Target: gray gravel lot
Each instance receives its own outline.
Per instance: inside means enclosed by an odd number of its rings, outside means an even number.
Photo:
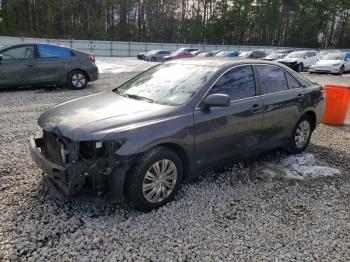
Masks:
[[[320,125],[313,135],[311,144],[306,153],[294,158],[288,157],[283,151],[277,150],[200,177],[184,185],[175,201],[157,210],[147,213],[136,212],[125,205],[115,205],[83,199],[67,199],[55,194],[42,194],[42,178],[39,170],[31,160],[28,151],[28,136],[41,133],[35,122],[41,112],[55,104],[86,95],[110,89],[126,80],[148,66],[138,67],[137,61],[133,61],[128,70],[101,74],[101,79],[81,91],[72,91],[65,89],[5,90],[0,93],[0,261],[195,261],[228,261],[233,260],[276,261],[350,261],[350,113],[345,127],[335,127]],[[285,161],[295,163],[299,166],[318,167],[312,178],[305,173],[303,179],[290,179],[283,171],[292,166],[284,166]],[[309,75],[304,75],[323,84],[328,83],[350,84],[350,76]],[[278,176],[269,175],[265,171],[272,166],[279,167]],[[331,176],[319,175],[334,168],[341,173]]]

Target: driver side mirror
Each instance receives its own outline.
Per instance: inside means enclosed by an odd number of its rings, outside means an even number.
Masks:
[[[222,107],[226,107],[230,105],[230,98],[228,95],[224,94],[211,94],[205,98],[203,102],[204,108],[204,109],[208,109],[208,108],[213,106]]]
[[[0,64],[3,60],[3,55],[0,54]]]

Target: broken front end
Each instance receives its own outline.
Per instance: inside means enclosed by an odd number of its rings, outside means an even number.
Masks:
[[[30,137],[30,152],[32,157],[35,162],[42,170],[46,177],[61,189],[66,196],[73,196],[82,193],[92,193],[98,195],[104,196],[112,200],[118,201],[123,198],[123,186],[126,173],[132,162],[130,158],[120,157],[115,152],[122,146],[125,141],[84,141],[76,142],[64,137],[48,131],[44,130],[41,138]]]

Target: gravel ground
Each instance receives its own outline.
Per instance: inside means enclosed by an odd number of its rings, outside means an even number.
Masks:
[[[140,213],[124,205],[115,205],[83,199],[67,199],[52,193],[42,194],[42,180],[39,170],[31,160],[28,151],[28,137],[34,133],[41,133],[35,122],[41,112],[55,104],[75,98],[109,89],[131,77],[138,70],[130,67],[127,72],[115,74],[102,74],[101,79],[82,91],[73,92],[65,89],[7,90],[0,93],[0,261],[191,261],[266,260],[289,261],[328,261],[332,260],[345,261],[350,260],[350,156],[350,118],[344,127],[319,126],[315,132],[307,152],[299,156],[291,157],[279,150],[268,153],[203,176],[183,186],[175,201],[157,210],[147,213]],[[350,77],[305,75],[321,83],[350,83]]]

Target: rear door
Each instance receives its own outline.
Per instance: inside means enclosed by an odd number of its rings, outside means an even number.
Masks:
[[[37,83],[39,79],[38,75],[38,71],[36,58],[36,51],[34,45],[22,45],[20,46],[11,47],[2,51],[1,54],[3,58],[2,62],[0,62],[0,86],[18,85],[19,86],[24,85],[33,84]]]
[[[223,74],[212,87],[207,94],[226,94],[230,96],[231,100],[229,107],[212,107],[208,110],[204,110],[200,108],[196,108],[194,115],[195,153],[195,162],[198,167],[204,168],[226,160],[232,157],[239,157],[258,148],[260,139],[260,132],[262,125],[262,98],[256,95],[256,88],[253,70],[251,65],[244,65],[234,67]]]
[[[44,44],[38,44],[37,47],[39,55],[38,67],[40,82],[45,83],[65,83],[68,73],[73,69],[74,61],[74,57],[72,51],[68,48],[59,46]]]
[[[300,84],[287,72],[277,66],[271,65],[256,65],[255,67],[259,77],[259,83],[264,105],[263,116],[263,128],[261,134],[261,146],[264,148],[273,148],[285,144],[288,139],[300,116],[300,106],[304,101],[304,90]]]

